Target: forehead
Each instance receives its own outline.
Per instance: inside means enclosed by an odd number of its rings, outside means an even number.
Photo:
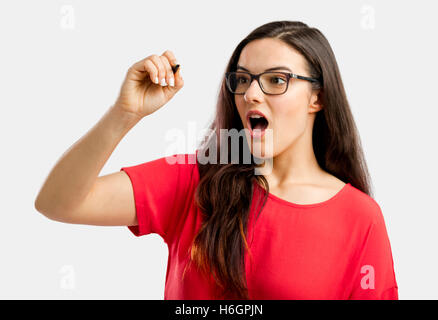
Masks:
[[[266,38],[264,39],[258,39],[250,42],[243,48],[238,61],[238,65],[244,67],[254,73],[260,73],[271,67],[282,66],[288,66],[294,73],[305,72],[305,58],[296,50],[279,39]]]

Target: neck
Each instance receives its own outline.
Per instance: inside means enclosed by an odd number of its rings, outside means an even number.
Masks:
[[[273,158],[273,164],[272,171],[265,176],[270,186],[274,187],[289,184],[313,184],[321,181],[326,176],[326,172],[322,170],[317,161],[313,150],[312,137],[312,130],[306,130],[292,145]]]

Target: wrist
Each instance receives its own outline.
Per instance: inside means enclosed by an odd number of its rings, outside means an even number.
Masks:
[[[110,128],[112,135],[114,134],[117,138],[123,137],[128,131],[138,123],[141,119],[140,117],[119,107],[116,103],[109,108],[109,109],[103,119],[104,127]]]
[[[120,122],[129,126],[134,125],[142,119],[140,116],[121,107],[119,104],[115,103],[115,104],[111,106],[110,111]]]

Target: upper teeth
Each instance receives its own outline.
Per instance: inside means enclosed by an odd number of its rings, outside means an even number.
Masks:
[[[251,118],[260,118],[263,116],[259,115],[250,115]]]

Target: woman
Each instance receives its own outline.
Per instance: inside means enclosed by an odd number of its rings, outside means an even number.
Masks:
[[[35,202],[36,209],[53,220],[71,223],[102,225],[127,225],[136,236],[159,233],[170,248],[166,278],[165,299],[398,299],[398,288],[394,272],[391,249],[381,209],[372,197],[368,172],[357,132],[334,55],[328,42],[320,31],[301,22],[277,21],[260,26],[238,44],[226,68],[217,106],[216,116],[210,128],[213,132],[193,154],[177,154],[178,161],[165,157],[134,166],[123,167],[120,172],[98,177],[99,172],[118,143],[135,124],[167,103],[184,86],[180,68],[174,75],[171,68],[177,64],[173,52],[167,51],[161,56],[153,55],[134,64],[129,70],[116,102],[98,123],[63,156],[50,173]],[[246,141],[239,144],[237,157],[228,137],[220,135],[221,129],[245,131]],[[271,170],[259,175],[260,160],[271,160]],[[250,154],[250,162],[241,161],[248,150]],[[223,150],[233,150],[224,157]]]

